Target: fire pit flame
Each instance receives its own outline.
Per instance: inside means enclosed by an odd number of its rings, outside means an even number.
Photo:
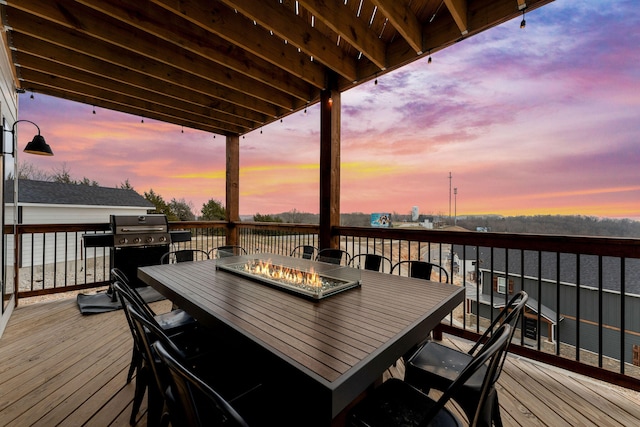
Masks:
[[[295,268],[272,264],[271,260],[248,261],[244,266],[244,271],[271,279],[276,280],[295,285],[301,285],[313,288],[322,288],[323,284],[322,278],[311,268],[309,272],[299,270]]]
[[[332,268],[323,263],[320,272],[314,270],[313,262],[303,261],[285,257],[281,260],[274,262],[269,258],[260,258],[234,257],[240,258],[240,262],[229,258],[216,264],[216,268],[246,277],[267,285],[285,290],[298,295],[318,300],[345,290],[360,286],[359,269],[348,269],[338,266]]]

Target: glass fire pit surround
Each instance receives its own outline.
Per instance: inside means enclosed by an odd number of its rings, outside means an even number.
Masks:
[[[305,265],[293,265],[281,260],[273,261],[266,259],[254,258],[235,263],[222,263],[217,265],[218,269],[226,271],[249,278],[263,284],[282,289],[298,295],[313,299],[321,299],[345,290],[360,286],[360,274],[358,269],[336,266],[329,267],[325,264],[320,264],[314,267],[310,262]]]

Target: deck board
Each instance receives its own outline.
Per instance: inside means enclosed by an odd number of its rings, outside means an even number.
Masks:
[[[21,306],[15,310],[3,336],[0,340],[0,426],[128,426],[135,381],[126,385],[126,376],[130,361],[132,340],[123,313],[119,311],[87,316],[80,315],[74,298]],[[520,357],[509,356],[498,385],[504,426],[619,426],[640,425],[640,393],[628,390]],[[445,343],[464,350],[469,348],[469,342],[445,336]],[[403,365],[399,363],[387,371],[386,376],[403,377]],[[146,427],[146,399],[136,425]],[[168,300],[153,304],[158,311],[170,309]]]

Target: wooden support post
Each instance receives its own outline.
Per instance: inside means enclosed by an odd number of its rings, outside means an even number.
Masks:
[[[328,89],[321,92],[320,141],[320,194],[319,245],[320,249],[327,248],[339,248],[339,237],[332,235],[332,227],[340,225],[340,131],[341,119],[340,115],[341,105],[341,93],[335,89]],[[330,88],[335,86],[329,84]]]
[[[227,226],[227,234],[226,245],[238,245],[238,238],[237,231],[235,224],[239,219],[239,135],[231,135],[226,137],[226,204],[225,206]]]

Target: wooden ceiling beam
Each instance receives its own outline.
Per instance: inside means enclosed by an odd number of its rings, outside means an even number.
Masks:
[[[217,36],[228,41],[237,47],[278,67],[290,74],[312,85],[319,90],[325,87],[325,68],[318,63],[311,62],[308,56],[298,53],[294,46],[285,44],[280,38],[271,36],[268,31],[261,27],[256,26],[246,18],[218,2],[198,2],[178,0],[150,0],[155,4],[173,12]]]
[[[264,123],[268,118],[264,115],[234,105],[225,101],[206,96],[188,87],[180,86],[168,81],[164,81],[128,68],[106,62],[100,59],[67,49],[16,31],[12,31],[12,45],[15,49],[16,63],[23,67],[29,67],[29,63],[25,61],[24,55],[36,56],[62,65],[69,68],[83,70],[103,78],[107,78],[137,87],[161,94],[165,97],[187,103],[196,108],[206,108],[210,114],[214,112],[219,115],[221,120],[241,126],[248,126],[252,123]],[[186,90],[190,91],[190,97],[184,96]]]
[[[48,95],[81,103],[121,112],[140,118],[151,119],[174,124],[213,133],[225,135],[234,134],[226,126],[218,128],[200,121],[195,121],[189,117],[182,117],[171,114],[166,114],[155,112],[149,108],[154,106],[150,104],[142,108],[130,105],[128,98],[124,97],[113,96],[107,93],[108,98],[99,98],[94,95],[90,95],[84,86],[77,84],[74,88],[62,87],[57,79],[53,79],[46,83],[29,83],[36,93],[47,93]]]
[[[416,16],[409,8],[406,2],[400,2],[396,0],[372,0],[372,3],[376,5],[382,14],[389,19],[389,23],[396,29],[417,55],[421,55],[424,51],[422,35],[422,27]]]
[[[164,81],[170,84],[176,84],[192,91],[224,101],[269,117],[275,117],[283,113],[278,107],[259,99],[253,98],[216,84],[209,80],[150,58],[144,58],[137,54],[125,49],[91,37],[86,34],[51,23],[18,10],[12,10],[11,16],[15,16],[14,32],[26,34],[46,42],[50,42],[70,50],[76,51],[125,68],[137,71]]]
[[[346,52],[337,45],[336,40],[330,40],[323,34],[301,18],[297,19],[295,15],[290,10],[274,1],[270,2],[250,0],[220,0],[225,4],[258,23],[267,31],[271,31],[279,37],[298,48],[307,55],[306,62],[312,57],[314,62],[318,61],[338,74],[352,81],[357,81],[358,77],[357,72],[356,59],[348,56]]]
[[[271,87],[228,69],[223,69],[214,62],[193,56],[181,55],[181,51],[170,43],[165,42],[115,19],[76,3],[72,0],[56,0],[55,4],[51,2],[43,2],[35,0],[22,0],[18,3],[8,6],[10,10],[15,7],[21,10],[47,19],[51,22],[77,31],[131,51],[145,58],[153,59],[174,67],[182,69],[200,77],[253,97],[269,102],[287,110],[293,109],[296,104],[291,96],[283,93]]]
[[[359,51],[378,67],[382,70],[386,69],[387,65],[385,44],[379,38],[370,28],[367,22],[359,19],[353,19],[351,10],[344,5],[344,0],[299,0],[300,4],[317,18],[338,34],[343,39]]]
[[[81,0],[75,0],[86,6],[117,19],[176,46],[176,48],[185,50],[215,62],[219,65],[252,78],[306,102],[309,98],[311,91],[310,85],[298,79],[293,79],[289,73],[257,56],[235,47],[227,41],[184,18],[175,11],[162,8],[150,8],[138,2],[125,1]]]
[[[207,107],[194,105],[179,98],[173,98],[163,89],[162,85],[158,85],[156,91],[152,90],[152,85],[145,86],[133,86],[124,83],[114,75],[108,74],[109,68],[104,69],[104,75],[71,68],[65,65],[44,58],[33,56],[24,52],[16,53],[16,62],[21,70],[21,78],[26,79],[25,70],[32,71],[85,84],[91,87],[98,87],[121,95],[128,96],[134,99],[147,101],[167,109],[172,109],[182,112],[186,115],[192,115],[194,119],[205,121],[220,128],[224,124],[248,131],[262,124],[229,115],[224,115]]]
[[[467,14],[467,0],[444,0],[444,3],[451,14],[459,29],[462,35],[466,35],[468,33]]]

